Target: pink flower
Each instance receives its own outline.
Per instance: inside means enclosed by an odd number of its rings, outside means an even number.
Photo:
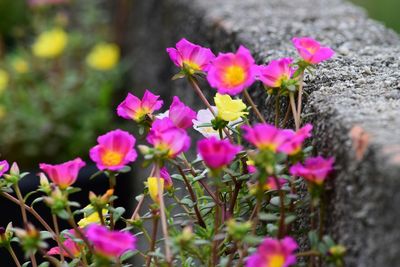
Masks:
[[[304,141],[308,138],[311,137],[312,126],[311,124],[307,124],[301,128],[296,132],[293,132],[293,136],[286,141],[280,148],[280,150],[286,154],[291,155],[297,154],[301,149]]]
[[[270,150],[274,152],[282,152],[282,146],[287,140],[293,136],[293,132],[290,130],[285,130],[279,129],[272,125],[259,123],[252,127],[245,125],[241,127],[245,131],[244,138],[255,146],[259,149],[264,150]]]
[[[137,238],[131,234],[127,232],[115,231],[109,230],[104,226],[96,224],[92,224],[86,228],[86,234],[88,239],[93,245],[95,252],[105,257],[110,258],[118,258],[128,251],[135,250]]]
[[[79,257],[81,248],[79,247],[77,243],[75,243],[71,237],[72,236],[76,236],[75,234],[75,230],[71,229],[68,232],[68,234],[64,235],[65,239],[66,240],[62,241],[63,245],[76,257]],[[70,255],[63,249],[59,247],[53,247],[46,253],[49,255],[60,255],[60,250],[62,250],[64,256],[69,257]]]
[[[185,105],[180,101],[179,97],[175,96],[174,95],[173,101],[170,107],[169,112],[169,117],[174,123],[177,127],[185,129],[192,127],[193,123],[192,120],[196,118],[197,114],[192,109]]]
[[[160,175],[163,180],[164,178],[164,185],[166,188],[167,189],[171,188],[173,185],[173,183],[170,175],[166,167],[162,167],[160,170]]]
[[[134,147],[136,140],[134,137],[127,132],[119,129],[111,131],[97,138],[98,145],[94,146],[90,151],[90,157],[96,164],[99,170],[108,170],[117,171],[123,168],[127,164],[136,160],[137,154]]]
[[[151,93],[150,91],[146,90],[142,99],[142,100],[135,96],[129,93],[123,102],[118,105],[117,112],[118,116],[127,119],[131,119],[137,122],[141,122],[145,117],[147,115],[151,115],[155,111],[159,110],[163,104],[163,100],[158,100],[159,96]]]
[[[208,81],[212,87],[216,88],[219,93],[222,94],[237,95],[245,89],[253,84],[257,70],[257,67],[253,58],[249,50],[242,46],[241,45],[236,53],[220,53],[212,63],[207,76]]]
[[[300,176],[309,181],[316,184],[320,185],[324,182],[328,175],[333,169],[334,159],[330,158],[326,159],[320,156],[312,158],[309,158],[305,160],[304,164],[298,163],[292,166],[289,171],[292,175],[296,176]]]
[[[1,161],[0,162],[0,176],[1,176],[6,172],[9,170],[9,163],[5,160]]]
[[[66,189],[76,181],[78,176],[79,170],[87,164],[79,158],[57,165],[53,165],[42,163],[39,165],[40,169],[46,173],[49,177],[51,181],[57,185],[62,189]]]
[[[188,150],[190,146],[190,139],[185,130],[178,128],[170,118],[165,118],[161,119],[156,119],[153,123],[146,140],[151,144],[160,152],[165,156],[169,158],[174,158],[179,154]]]
[[[305,62],[309,63],[310,64],[317,64],[323,61],[331,58],[335,53],[331,48],[321,46],[320,43],[311,38],[307,37],[304,37],[300,38],[293,38],[292,41],[294,45]]]
[[[268,190],[277,190],[283,186],[283,185],[287,183],[287,180],[282,178],[277,178],[277,181],[274,177],[270,176],[272,177],[268,177],[267,181],[265,185],[265,188]],[[279,187],[278,185],[279,182]],[[278,180],[278,184],[277,182]]]
[[[215,57],[215,56],[209,48],[204,48],[198,45],[194,44],[183,38],[176,44],[176,48],[167,48],[166,50],[172,60],[176,66],[180,67],[188,71],[192,74],[199,71],[204,71],[202,72],[208,71],[210,63]]]
[[[247,258],[246,263],[246,267],[288,267],[296,264],[296,257],[294,253],[297,250],[298,246],[296,242],[292,237],[286,237],[280,240],[272,238],[265,238],[258,248],[256,252]]]
[[[259,66],[259,80],[261,80],[265,86],[275,88],[282,87],[292,76],[295,70],[291,65],[294,59],[288,58],[283,58],[278,60],[273,60],[266,66]]]
[[[197,149],[206,166],[212,169],[218,169],[224,167],[232,162],[236,155],[241,149],[241,146],[232,145],[229,140],[220,140],[214,137],[210,137],[212,138],[199,140]]]

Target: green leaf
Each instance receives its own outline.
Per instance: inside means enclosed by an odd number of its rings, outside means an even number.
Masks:
[[[136,250],[134,251],[128,251],[124,253],[121,257],[121,262],[123,262],[127,260],[137,254],[139,252]]]
[[[296,216],[294,215],[289,215],[285,217],[285,224],[289,224],[295,221],[296,220]]]
[[[51,239],[53,237],[51,233],[47,231],[40,231],[40,238],[43,239]]]
[[[115,208],[113,213],[114,219],[115,222],[119,220],[121,216],[125,213],[125,209],[122,207],[119,207]]]
[[[258,216],[260,220],[265,221],[269,221],[274,222],[278,220],[279,218],[279,216],[275,214],[269,213],[259,213],[259,215]]]

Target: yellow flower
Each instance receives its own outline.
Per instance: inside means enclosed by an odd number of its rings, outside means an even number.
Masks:
[[[108,70],[113,69],[118,62],[119,61],[120,53],[119,48],[116,44],[106,43],[100,43],[102,44],[97,44],[91,51],[88,55],[86,59],[86,63],[92,68],[98,70],[104,71]]]
[[[62,54],[66,46],[68,39],[68,35],[63,29],[59,28],[54,28],[54,29],[41,33],[37,38],[35,42],[32,47],[33,53],[36,56],[42,58],[47,58],[49,59],[54,58]]]
[[[101,220],[97,211],[94,211],[94,212],[88,215],[86,212],[84,218],[79,221],[78,223],[79,227],[83,228],[90,224],[94,223],[98,224],[102,221]],[[93,210],[93,209],[92,205],[89,205],[85,207],[84,210]],[[108,210],[104,209],[102,211],[103,218],[108,212]]]
[[[29,68],[28,62],[25,60],[21,58],[15,58],[12,62],[12,66],[17,73],[23,74],[28,72]]]
[[[152,198],[154,202],[159,203],[160,200],[159,197],[158,191],[159,189],[158,185],[160,182],[161,190],[159,191],[163,192],[164,188],[164,179],[155,177],[149,177],[147,180],[148,190],[149,188],[149,194],[151,198]],[[161,181],[158,181],[159,180]]]
[[[214,99],[218,112],[218,117],[226,121],[234,121],[247,114],[246,110],[246,106],[241,99],[233,99],[228,95],[222,95],[218,93],[217,93]]]
[[[9,82],[9,76],[7,72],[1,69],[0,70],[0,93],[5,90]]]

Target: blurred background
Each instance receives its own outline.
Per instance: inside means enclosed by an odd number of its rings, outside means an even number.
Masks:
[[[159,55],[166,57],[165,47],[160,44],[147,44],[156,50],[154,55],[141,54],[136,51],[135,56],[130,56],[135,44],[135,36],[131,36],[132,32],[138,35],[150,35],[140,30],[133,31],[129,27],[135,27],[134,8],[141,0],[0,0],[0,159],[6,159],[10,162],[16,161],[24,171],[29,171],[33,174],[24,180],[22,187],[25,193],[35,188],[39,180],[36,176],[38,163],[43,162],[54,164],[63,162],[79,156],[89,163],[88,151],[96,142],[97,136],[115,128],[121,128],[134,131],[133,123],[118,118],[115,113],[116,106],[129,91],[140,96],[147,85],[140,76],[147,71],[137,69],[142,72],[135,77],[134,65],[140,66],[142,60],[154,61],[154,68],[161,68]],[[370,17],[380,21],[400,33],[400,0],[352,0],[355,4],[365,7]],[[74,199],[86,204],[88,189],[103,194],[107,184],[104,177],[89,182],[88,178],[96,171],[95,166],[89,164],[82,173],[78,185],[84,189]],[[117,193],[120,197],[118,204],[129,208],[135,195],[133,174],[129,173],[124,177],[119,177]],[[11,220],[20,220],[19,210],[11,204],[0,198],[0,210],[8,210],[8,215],[0,217],[0,226],[4,226]],[[0,267],[13,266],[5,256],[5,252],[0,250]],[[148,23],[156,24],[160,22],[147,17]],[[157,91],[157,84],[152,84],[150,89]],[[161,4],[150,7],[156,9],[163,8]],[[38,207],[43,212],[48,210],[44,207]],[[168,81],[169,76],[162,80]]]

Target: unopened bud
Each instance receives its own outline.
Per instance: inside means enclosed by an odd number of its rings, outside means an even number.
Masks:
[[[19,176],[20,175],[20,171],[17,163],[15,162],[13,162],[13,163],[10,170],[10,174],[15,176]]]

